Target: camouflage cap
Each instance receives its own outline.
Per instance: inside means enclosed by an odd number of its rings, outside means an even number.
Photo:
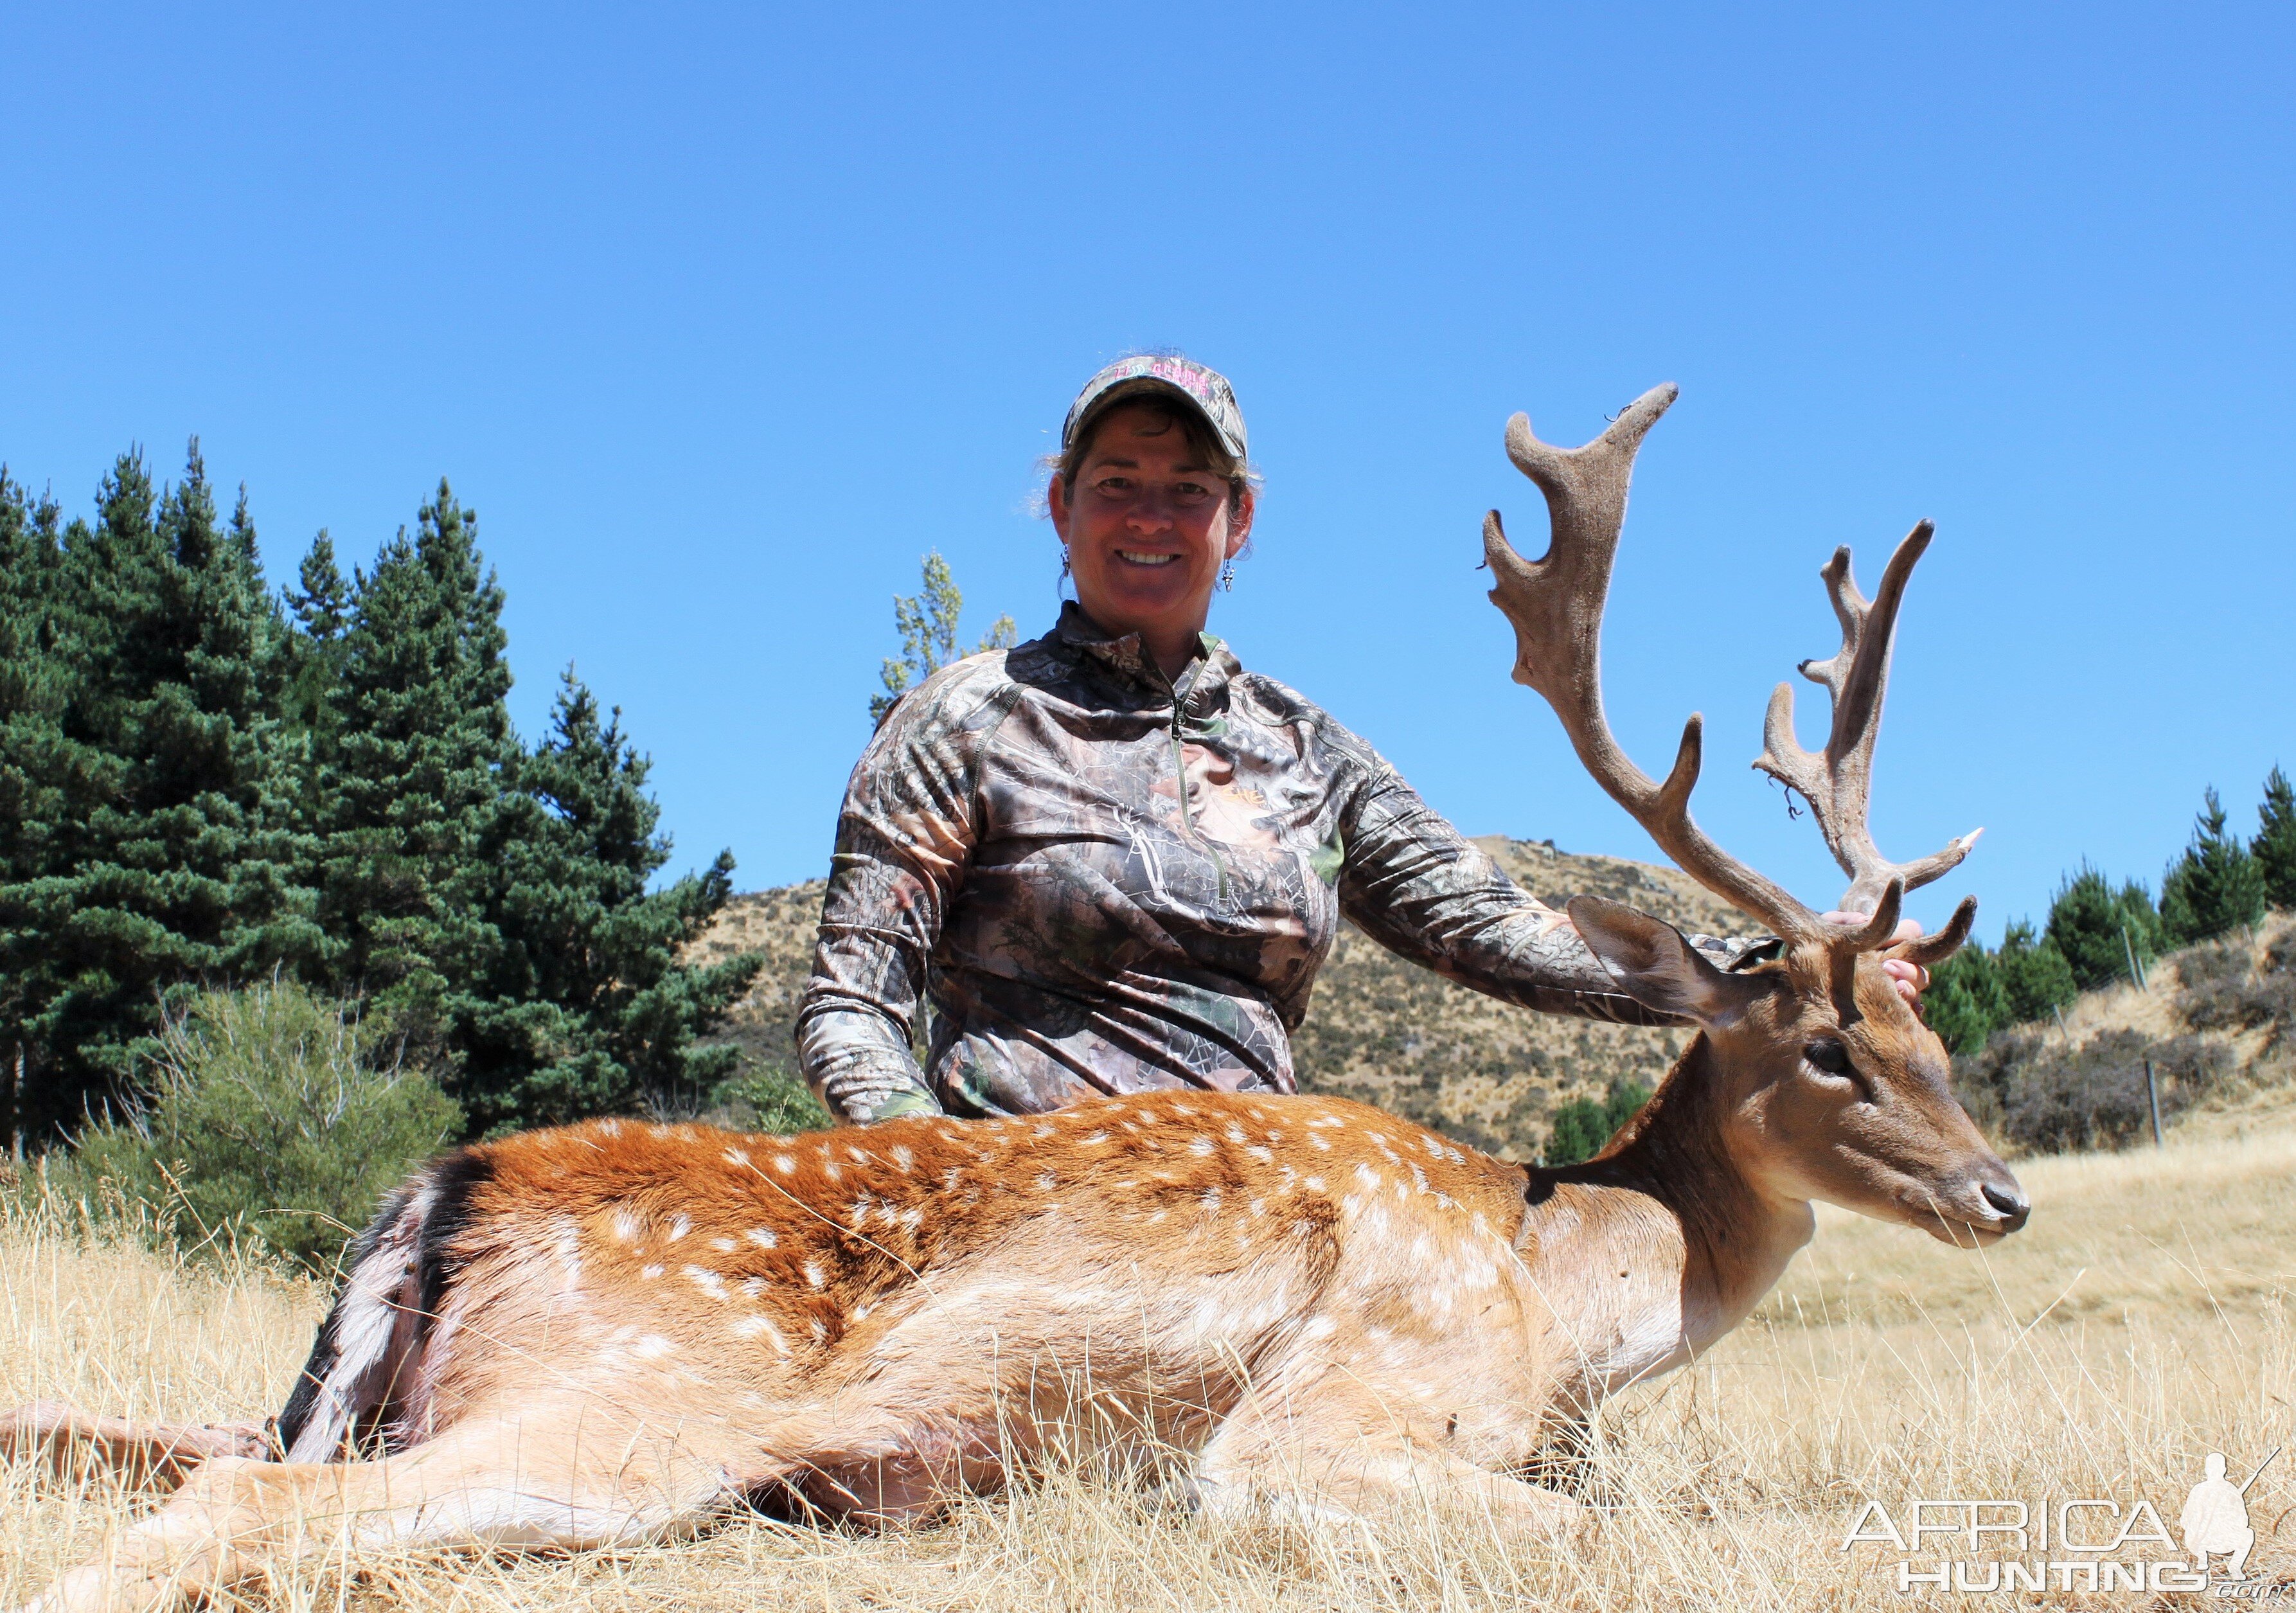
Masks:
[[[1227,378],[1207,366],[1179,356],[1140,355],[1115,361],[1095,374],[1078,395],[1064,421],[1060,442],[1063,453],[1072,446],[1080,430],[1102,409],[1123,398],[1152,391],[1176,395],[1201,414],[1237,462],[1249,458],[1246,428]]]

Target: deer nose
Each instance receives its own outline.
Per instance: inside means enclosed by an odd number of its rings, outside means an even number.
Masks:
[[[2030,1204],[2029,1198],[2013,1184],[2005,1186],[1989,1182],[1981,1184],[1981,1195],[1988,1206],[2010,1224],[2005,1230],[2014,1231],[2022,1226],[2030,1215]]]

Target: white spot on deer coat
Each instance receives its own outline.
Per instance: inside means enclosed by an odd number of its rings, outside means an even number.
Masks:
[[[769,1228],[759,1227],[750,1229],[742,1235],[746,1241],[760,1249],[770,1249],[777,1246],[777,1235]]]
[[[668,1241],[678,1240],[689,1233],[693,1227],[690,1217],[682,1213],[674,1216],[666,1235]]]
[[[640,1274],[643,1279],[651,1281],[660,1277],[666,1268],[660,1265],[650,1264],[642,1268]]]
[[[803,1273],[809,1285],[816,1290],[824,1289],[826,1281],[825,1273],[816,1260],[808,1260],[803,1265]]]
[[[713,1298],[723,1300],[728,1297],[724,1279],[719,1273],[703,1267],[689,1265],[684,1268],[684,1275],[698,1288]]]
[[[671,1340],[659,1334],[648,1334],[642,1337],[636,1345],[636,1354],[642,1358],[651,1360],[662,1358],[675,1353],[676,1347]]]

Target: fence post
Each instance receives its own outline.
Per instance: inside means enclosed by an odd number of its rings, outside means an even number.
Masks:
[[[2148,1057],[2144,1063],[2152,1129],[2157,1149],[2164,1146],[2162,1137],[2155,1077],[2152,1062]]]
[[[2132,941],[2128,925],[2122,925],[2125,954],[2127,957],[2132,980],[2141,991],[2150,988],[2144,970],[2134,954]]]
[[[23,1136],[24,1052],[20,1041],[15,1046],[8,1114],[11,1154],[16,1164],[21,1165],[25,1155]]]

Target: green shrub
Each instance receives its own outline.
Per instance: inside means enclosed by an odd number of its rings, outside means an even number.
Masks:
[[[775,1063],[748,1062],[738,1075],[718,1086],[713,1097],[729,1124],[738,1127],[784,1134],[824,1129],[834,1124],[828,1111],[801,1080]]]
[[[94,1124],[83,1133],[62,1175],[172,1210],[180,1234],[223,1243],[253,1244],[323,1271],[332,1265],[348,1233],[367,1219],[386,1191],[461,1131],[463,1113],[430,1080],[389,1058],[382,1028],[289,981],[234,992],[209,992],[164,1023],[149,1097],[127,1118]]]
[[[1578,1163],[1595,1155],[1650,1098],[1652,1090],[1640,1082],[1612,1080],[1602,1102],[1577,1098],[1556,1108],[1543,1157],[1546,1166],[1558,1167]]]

